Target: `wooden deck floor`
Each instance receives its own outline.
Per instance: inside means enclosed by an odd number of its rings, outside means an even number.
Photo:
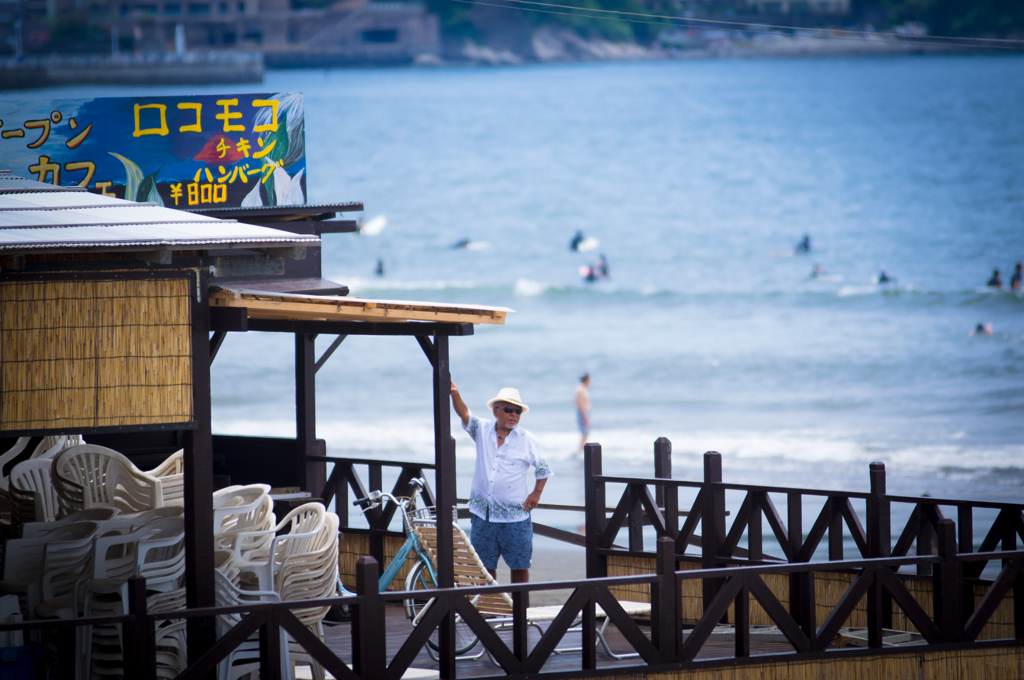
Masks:
[[[387,657],[389,664],[413,628],[401,606],[389,604],[386,608],[387,643]],[[351,633],[351,624],[325,624],[325,642],[339,657],[348,663],[352,662]],[[466,660],[457,662],[457,676],[462,677],[499,676],[505,675],[503,670],[495,666],[485,656],[477,660]],[[581,669],[581,658],[579,652],[552,655],[543,667],[543,672],[564,671],[569,672]],[[731,636],[728,640],[716,641],[714,637],[706,643],[697,659],[730,658],[735,655]],[[789,643],[757,640],[752,635],[751,645],[752,655],[775,654],[793,652]],[[597,657],[598,667],[605,668],[636,665],[643,662],[637,658],[616,660],[607,655],[599,643]],[[618,653],[632,652],[631,648],[614,626],[609,626],[606,635],[611,648]],[[411,668],[438,670],[438,664],[432,661],[424,648],[419,654]],[[580,647],[580,633],[568,633],[558,647]],[[529,638],[531,650],[539,638],[539,633],[531,628]],[[511,648],[511,631],[498,633]],[[481,650],[479,646],[470,653],[474,654]],[[547,628],[548,623],[541,623],[542,627]]]

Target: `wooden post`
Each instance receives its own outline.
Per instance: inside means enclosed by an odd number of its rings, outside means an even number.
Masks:
[[[679,529],[679,515],[678,486],[668,484],[656,486],[656,502],[662,509],[665,521],[665,534],[674,540],[678,537]],[[655,478],[672,480],[671,449],[671,442],[667,438],[661,437],[654,442],[655,458]]]
[[[606,510],[605,483],[596,479],[602,475],[602,456],[600,443],[587,443],[584,448],[585,519],[586,567],[586,578],[601,578],[607,576],[607,562],[606,557],[597,553],[603,539],[603,532],[607,521]]]
[[[260,680],[282,680],[282,644],[280,632],[279,615],[277,611],[268,611],[264,625],[260,629],[259,633],[260,647]]]
[[[813,619],[813,582],[806,571],[789,574],[790,598],[789,605],[791,614],[800,625],[805,634],[811,639],[815,626]],[[787,498],[787,512],[788,534],[790,552],[793,557],[792,562],[800,562],[799,555],[803,545],[802,500],[802,493],[788,493]]]
[[[453,520],[456,498],[455,442],[451,435],[451,380],[449,360],[449,337],[438,330],[434,333],[432,352],[436,481],[437,549],[437,575],[439,588],[454,588],[454,571],[453,538],[450,524]],[[450,612],[442,619],[439,629],[439,672],[442,679],[455,678],[455,616]]]
[[[526,593],[520,592],[511,593],[513,614],[513,652],[520,664],[519,673],[525,674],[529,655],[528,638],[529,626],[527,620],[527,612]]]
[[[843,518],[841,510],[842,506],[846,502],[846,497],[836,496],[829,496],[827,502],[829,522],[828,527],[828,548],[830,561],[842,561],[844,557],[843,534]]]
[[[959,554],[971,553],[974,549],[973,534],[973,508],[967,504],[958,506],[958,543],[957,550]],[[961,609],[963,620],[967,620],[973,612],[975,607],[974,583],[969,582],[966,578],[962,578]]]
[[[922,556],[930,555],[934,553],[933,539],[935,531],[930,522],[927,513],[923,511],[919,513],[916,547],[917,555]],[[932,574],[932,564],[917,564],[917,574],[920,576],[928,576]]]
[[[628,497],[629,508],[628,517],[628,538],[629,550],[637,552],[644,552],[643,531],[643,508],[640,501],[639,488],[643,488],[639,485],[629,484],[626,490]]]
[[[124,677],[129,678],[154,678],[156,669],[154,641],[149,637],[150,628],[148,624],[145,578],[136,575],[128,579],[128,614],[133,617],[131,621],[123,625]]]
[[[675,538],[660,537],[657,542],[656,568],[661,580],[652,585],[651,599],[652,607],[652,638],[657,646],[661,656],[661,662],[667,664],[677,662],[681,630],[679,624],[680,620],[681,598],[679,586],[676,576],[677,563],[675,555]]]
[[[193,413],[196,429],[184,432],[184,506],[189,510],[185,514],[186,601],[189,609],[215,606],[213,512],[213,464],[210,389],[208,273],[201,269],[197,273],[197,284],[192,306],[192,359]],[[213,618],[190,618],[187,625],[189,662],[194,661],[217,641]],[[212,671],[208,677],[216,677]]]
[[[726,536],[725,501],[725,492],[722,486],[722,470],[721,453],[710,451],[704,454],[704,483],[702,487],[702,496],[704,500],[701,523],[702,527],[702,569],[712,569],[720,566],[719,551]],[[703,605],[706,610],[721,586],[722,579],[703,579]]]
[[[961,607],[961,591],[956,544],[956,530],[954,522],[947,519],[938,521],[938,553],[942,561],[933,571],[933,591],[935,620],[942,632],[942,641],[946,643],[958,642],[961,636],[963,621],[960,611]]]
[[[735,577],[744,579],[743,584],[736,596],[734,601],[735,623],[734,651],[736,658],[744,658],[749,657],[751,652],[750,641],[750,634],[749,587],[746,577]]]
[[[766,497],[766,494],[756,491],[751,491],[748,496],[750,500],[750,512],[748,520],[747,532],[748,544],[748,559],[752,562],[762,561],[763,556],[763,526],[762,522],[764,505],[762,499]]]
[[[873,462],[869,464],[870,494],[866,504],[867,526],[868,557],[875,558],[886,557],[891,554],[891,527],[890,504],[884,497],[886,493],[886,474],[884,462]],[[883,590],[880,596],[882,623],[883,628],[892,628],[892,606],[891,597],[888,592]]]
[[[886,567],[881,567],[873,570],[872,578],[866,594],[867,606],[867,617],[868,647],[877,649],[883,647],[882,596],[884,590],[878,577],[878,571]]]
[[[671,441],[664,437],[660,437],[654,441],[654,477],[660,479],[672,479],[671,449]],[[664,507],[665,502],[663,489],[660,485],[655,488],[655,499],[659,507]]]
[[[357,604],[352,626],[353,670],[364,680],[376,680],[386,676],[386,637],[383,603],[379,598],[379,570],[377,561],[368,555],[358,558],[356,565],[356,591],[363,599]]]
[[[299,487],[317,497],[322,491],[322,483],[315,489],[310,486],[307,472],[312,469],[314,481],[323,474],[316,474],[325,467],[322,463],[307,463],[306,455],[316,455],[316,411],[315,388],[315,334],[307,333],[295,333],[295,378],[296,446],[293,473]]]

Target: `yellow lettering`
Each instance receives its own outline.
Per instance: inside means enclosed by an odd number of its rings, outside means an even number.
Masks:
[[[187,103],[183,102],[176,105],[179,110],[194,110],[195,112],[196,120],[194,124],[179,126],[179,132],[202,132],[201,123],[201,113],[202,103]]]
[[[259,108],[272,107],[272,122],[268,124],[255,126],[254,125],[253,132],[278,131],[278,108],[279,102],[275,100],[265,100],[257,99],[252,102],[253,107]]]
[[[134,104],[134,117],[135,129],[133,133],[134,138],[149,135],[155,135],[166,136],[169,132],[166,119],[166,105],[160,104],[148,104],[146,105]],[[160,119],[160,126],[151,128],[142,129],[140,126],[140,111],[144,109],[155,109],[159,111]]]

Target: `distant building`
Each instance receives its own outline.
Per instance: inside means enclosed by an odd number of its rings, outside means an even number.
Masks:
[[[107,0],[43,0],[0,0],[0,13],[6,20],[8,44],[13,43],[13,20],[22,19],[26,48],[30,50],[42,43],[55,20],[83,21],[111,36],[110,51],[138,52],[245,48],[263,51],[268,65],[297,66],[354,63],[405,63],[424,55],[436,57],[440,52],[439,20],[419,2],[376,3],[365,0],[342,0],[323,8],[298,7],[302,0]]]
[[[796,13],[811,14],[845,15],[850,13],[850,0],[746,0],[746,5],[751,8],[756,8],[757,13],[776,14],[791,14]]]

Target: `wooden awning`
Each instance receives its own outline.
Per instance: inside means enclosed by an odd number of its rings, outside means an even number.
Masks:
[[[426,302],[366,299],[357,297],[325,296],[302,294],[291,294],[232,287],[228,285],[210,287],[210,308],[246,308],[248,318],[261,319],[317,320],[334,320],[380,322],[398,322],[421,321],[504,325],[506,314],[515,310],[503,307]]]

